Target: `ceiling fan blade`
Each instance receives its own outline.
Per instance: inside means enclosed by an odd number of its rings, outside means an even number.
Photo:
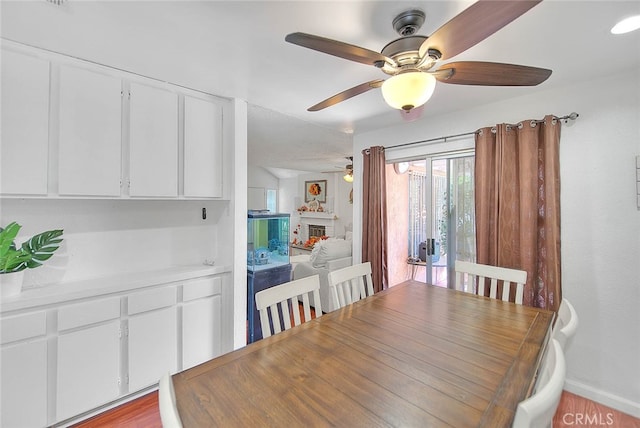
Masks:
[[[470,48],[502,28],[541,2],[543,0],[514,0],[510,1],[500,0],[482,0],[475,3],[442,26],[423,42],[419,50],[419,56],[423,59],[430,49],[437,49],[442,55],[441,59],[451,58]]]
[[[547,69],[518,65],[488,62],[468,61],[460,61],[445,64],[438,69],[434,74],[437,80],[445,83],[465,85],[498,86],[534,86],[543,82],[551,75],[552,71]]]
[[[318,111],[331,106],[368,91],[372,89],[381,87],[384,80],[379,79],[364,83],[351,88],[337,94],[309,108],[308,107],[308,111]]]
[[[395,64],[392,60],[377,52],[353,45],[338,41],[322,37],[299,32],[288,34],[285,38],[286,41],[297,45],[353,61],[369,65],[382,67],[386,61],[390,64]]]

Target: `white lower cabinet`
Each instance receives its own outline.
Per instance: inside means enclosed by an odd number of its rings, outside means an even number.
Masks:
[[[2,318],[2,326],[0,357],[1,388],[0,393],[0,426],[8,428],[39,427],[47,425],[47,360],[46,323],[44,311],[14,317]]]
[[[129,297],[129,315],[127,331],[128,347],[129,391],[133,392],[155,384],[165,372],[175,373],[177,369],[178,342],[177,327],[176,287],[169,287],[149,292],[137,293]]]
[[[220,355],[222,351],[222,339],[221,335],[222,323],[222,277],[214,277],[190,281],[183,286],[182,331],[183,345],[182,350],[183,370],[187,369]]]
[[[111,298],[60,308],[58,314],[58,325],[63,331],[58,334],[57,349],[56,421],[59,421],[77,415],[120,397],[120,351],[121,345],[120,298]]]
[[[78,303],[54,305],[15,314],[3,314],[0,320],[0,427],[5,428],[29,428],[76,422],[82,416],[128,395],[153,387],[164,373],[184,370],[232,350],[232,313],[230,309],[230,275],[225,273],[160,284],[143,290],[91,298]]]

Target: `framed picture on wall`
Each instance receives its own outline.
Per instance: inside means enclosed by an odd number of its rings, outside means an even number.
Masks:
[[[326,196],[327,180],[316,180],[314,181],[305,181],[305,202],[309,202],[315,200],[322,203],[326,203]]]

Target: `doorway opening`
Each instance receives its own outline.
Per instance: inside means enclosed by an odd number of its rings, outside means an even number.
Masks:
[[[392,195],[387,202],[389,225],[389,247],[388,252],[390,285],[396,284],[407,279],[411,279],[443,287],[455,288],[454,267],[456,259],[475,261],[474,159],[473,152],[460,152],[409,160],[406,173],[399,174],[397,168],[387,168],[387,194]]]

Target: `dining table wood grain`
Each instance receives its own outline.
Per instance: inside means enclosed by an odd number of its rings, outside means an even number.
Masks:
[[[320,427],[324,426],[365,427],[511,427],[517,404],[531,394],[539,366],[546,348],[554,316],[553,312],[429,285],[409,280],[350,305],[177,374],[173,375],[178,410],[184,427]]]

